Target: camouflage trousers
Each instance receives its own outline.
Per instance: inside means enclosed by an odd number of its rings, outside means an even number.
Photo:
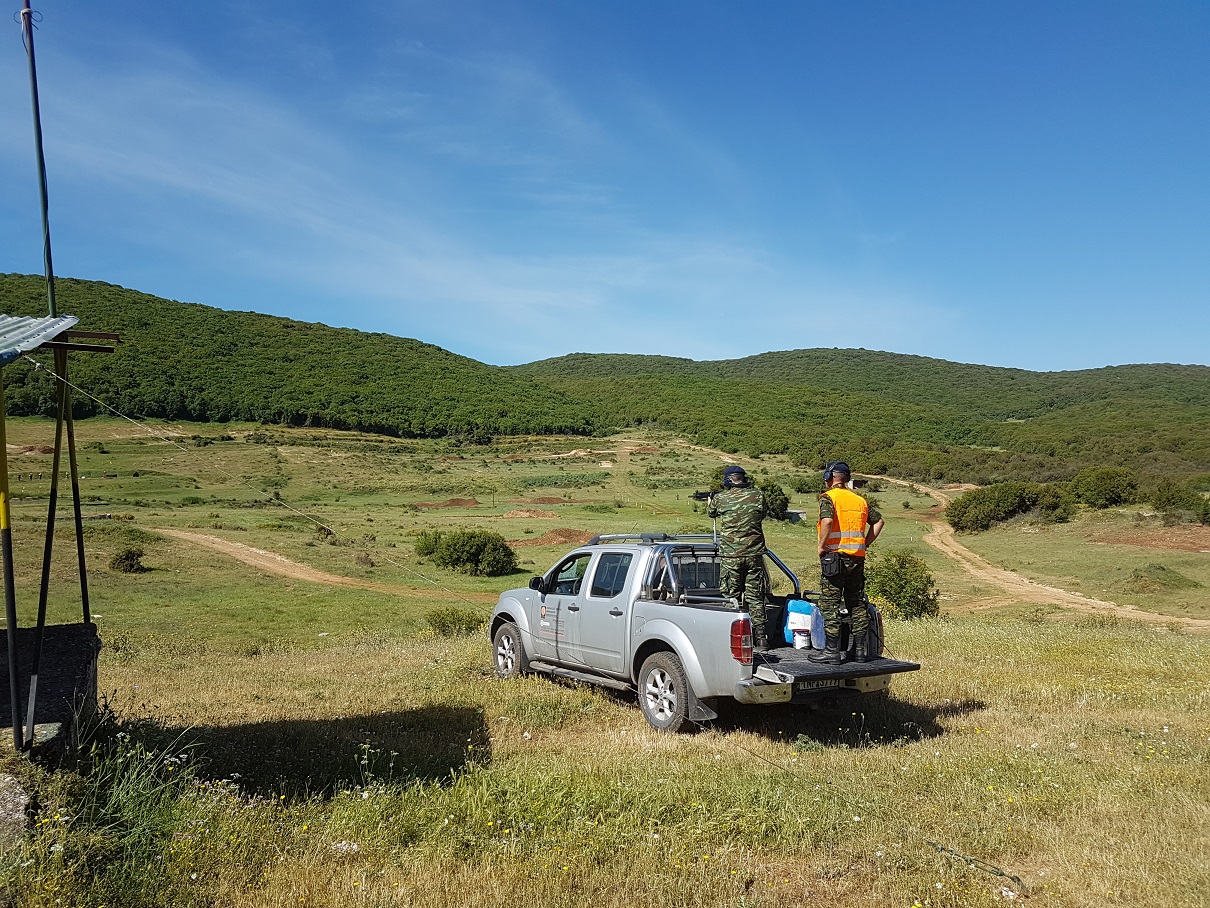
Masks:
[[[753,628],[754,639],[763,635],[765,627],[765,605],[768,580],[763,555],[722,557],[720,569],[720,585],[722,594],[726,597],[736,599],[748,607]]]
[[[841,613],[842,605],[849,612],[851,624],[851,639],[863,639],[869,629],[869,617],[864,603],[865,581],[865,558],[841,554],[840,559],[842,569],[839,575],[829,578],[821,575],[819,605],[824,621],[825,632],[830,637],[839,638],[842,618]]]

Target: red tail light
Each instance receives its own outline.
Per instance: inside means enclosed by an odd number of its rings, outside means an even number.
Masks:
[[[750,618],[746,617],[732,621],[730,636],[730,643],[731,653],[734,659],[744,665],[752,664],[753,659],[752,640],[752,628]]]

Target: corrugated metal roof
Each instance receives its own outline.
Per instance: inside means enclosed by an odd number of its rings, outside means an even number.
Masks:
[[[35,349],[45,342],[52,340],[78,323],[78,318],[74,316],[40,317],[40,318],[0,315],[0,367],[13,361],[22,353]]]

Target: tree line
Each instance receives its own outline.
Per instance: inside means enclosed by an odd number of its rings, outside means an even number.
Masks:
[[[167,300],[97,281],[58,280],[60,311],[81,317],[81,329],[117,331],[124,341],[113,356],[72,356],[73,374],[81,387],[127,415],[219,422],[231,420],[358,430],[402,437],[452,437],[473,444],[512,434],[602,434],[627,428],[662,427],[733,454],[787,454],[798,467],[818,471],[826,461],[843,457],[862,473],[887,473],[924,482],[961,481],[985,485],[1010,482],[1069,483],[1082,469],[1102,467],[1161,471],[1181,482],[1210,471],[1210,367],[1160,364],[1048,373],[965,364],[867,350],[801,349],[709,363],[664,356],[576,354],[514,367],[493,367],[421,341]],[[9,413],[52,415],[55,395],[48,377],[19,362],[3,369]],[[15,316],[46,313],[42,277],[0,274],[0,309]],[[102,411],[94,402],[77,395],[74,412],[81,418]]]

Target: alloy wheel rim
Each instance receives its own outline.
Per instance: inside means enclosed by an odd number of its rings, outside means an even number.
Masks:
[[[504,635],[500,641],[497,650],[497,663],[499,668],[505,672],[511,671],[514,660],[512,641],[511,637]]]
[[[675,713],[677,701],[675,689],[668,674],[664,671],[657,669],[649,674],[646,690],[646,701],[651,712],[661,719],[666,719]]]

